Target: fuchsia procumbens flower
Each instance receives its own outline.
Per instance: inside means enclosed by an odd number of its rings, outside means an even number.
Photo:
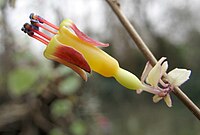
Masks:
[[[154,102],[156,102],[163,98],[166,102],[168,106],[171,106],[171,100],[169,94],[175,86],[179,86],[183,83],[189,78],[190,72],[189,70],[181,69],[177,69],[169,73],[167,80],[167,82],[163,82],[161,78],[166,71],[168,65],[165,59],[167,58],[161,58],[157,64],[153,67],[148,63],[147,64],[140,81],[135,75],[125,70],[120,67],[118,61],[97,47],[106,47],[110,44],[101,43],[89,37],[78,29],[76,25],[70,20],[66,19],[62,21],[59,27],[49,22],[38,15],[30,14],[30,24],[26,22],[21,30],[28,34],[31,37],[36,39],[41,42],[47,46],[44,52],[44,56],[48,59],[56,61],[62,64],[71,68],[77,73],[85,80],[87,80],[87,76],[86,72],[90,73],[94,71],[100,74],[105,77],[114,77],[120,84],[129,89],[133,90],[137,90],[137,92],[145,91],[154,94]],[[47,35],[40,31],[40,27],[43,29],[54,35],[52,37]]]
[[[170,92],[173,91],[174,87],[180,86],[181,85],[186,81],[188,80],[191,73],[191,71],[189,70],[176,68],[168,73],[164,82],[162,79],[168,68],[168,62],[167,62],[165,57],[162,57],[153,68],[148,61],[145,67],[145,68],[141,77],[141,81],[143,84],[143,85],[147,86],[147,90],[149,88],[148,92],[154,94],[153,101],[156,103],[160,101],[161,99],[165,99],[164,100],[169,107],[171,107],[172,106],[172,102],[170,96]],[[142,92],[142,90],[137,90],[137,92],[138,94]]]

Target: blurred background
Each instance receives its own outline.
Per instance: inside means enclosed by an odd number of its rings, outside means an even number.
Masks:
[[[173,108],[168,108],[162,101],[156,104],[152,103],[152,95],[147,93],[143,93],[139,95],[134,91],[130,91],[119,84],[112,78],[105,78],[94,72],[90,75],[86,83],[75,73],[71,69],[48,60],[43,57],[43,53],[45,46],[39,42],[30,38],[20,30],[24,23],[29,21],[29,14],[32,13],[38,14],[51,22],[58,25],[63,19],[68,18],[72,19],[79,28],[93,38],[100,41],[110,43],[111,46],[103,49],[119,61],[121,67],[130,71],[139,77],[145,65],[146,61],[141,52],[137,49],[127,33],[108,5],[105,0],[45,0],[0,0],[0,76],[0,134],[3,135],[132,135],[136,134],[145,135],[200,135],[200,124],[196,117],[172,94],[173,104]],[[200,107],[200,88],[199,84],[200,80],[200,52],[200,1],[196,0],[124,0],[120,0],[122,10],[137,30],[158,60],[163,56],[168,57],[169,67],[169,71],[175,67],[192,69],[191,79],[180,88]]]

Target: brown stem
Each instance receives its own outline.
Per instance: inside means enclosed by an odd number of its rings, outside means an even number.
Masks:
[[[120,4],[119,4],[118,0],[106,0],[107,2],[110,6],[114,12],[117,16],[120,21],[127,31],[132,39],[143,54],[148,61],[149,61],[151,65],[155,65],[157,61],[153,54],[152,53],[144,42],[139,35],[133,26],[121,10],[120,8]],[[179,100],[181,100],[194,115],[200,120],[200,109],[184,94],[180,88],[176,87],[173,92],[177,96]]]

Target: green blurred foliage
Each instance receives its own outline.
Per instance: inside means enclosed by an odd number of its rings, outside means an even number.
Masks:
[[[54,117],[63,117],[69,114],[70,113],[72,113],[72,109],[73,105],[71,101],[66,99],[61,100],[60,98],[59,100],[55,100],[51,105],[51,112]]]
[[[66,134],[63,132],[62,131],[62,130],[58,128],[55,128],[51,130],[50,131],[49,135],[68,135]]]
[[[21,68],[16,69],[9,73],[8,80],[8,84],[11,94],[15,96],[20,96],[28,92],[30,92],[31,88],[34,87],[34,84],[38,78],[38,75],[37,70],[34,69],[21,67]]]
[[[87,130],[86,126],[84,122],[80,120],[76,120],[71,124],[70,129],[70,131],[75,135],[86,135],[87,131]]]
[[[67,78],[61,82],[61,84],[59,86],[59,90],[62,94],[71,95],[75,93],[81,85],[81,81],[79,77],[78,79],[77,76],[72,76],[68,78]]]

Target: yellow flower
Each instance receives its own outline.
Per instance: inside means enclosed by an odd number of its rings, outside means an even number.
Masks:
[[[112,57],[99,48],[97,46],[106,47],[110,44],[105,44],[94,40],[79,30],[76,26],[70,19],[66,19],[62,21],[59,27],[52,24],[38,15],[30,14],[31,24],[26,23],[22,29],[26,33],[30,36],[38,40],[47,45],[47,46],[44,52],[44,56],[49,59],[56,61],[67,66],[71,68],[81,76],[85,81],[87,78],[85,71],[89,73],[92,71],[94,71],[100,74],[105,77],[114,77],[118,82],[124,86],[129,89],[133,89],[134,90],[142,88],[143,86],[140,80],[133,74],[121,68],[120,67],[117,60]],[[42,28],[55,35],[52,38],[43,33],[39,31],[39,28]],[[47,25],[54,29],[54,31],[44,26]]]

